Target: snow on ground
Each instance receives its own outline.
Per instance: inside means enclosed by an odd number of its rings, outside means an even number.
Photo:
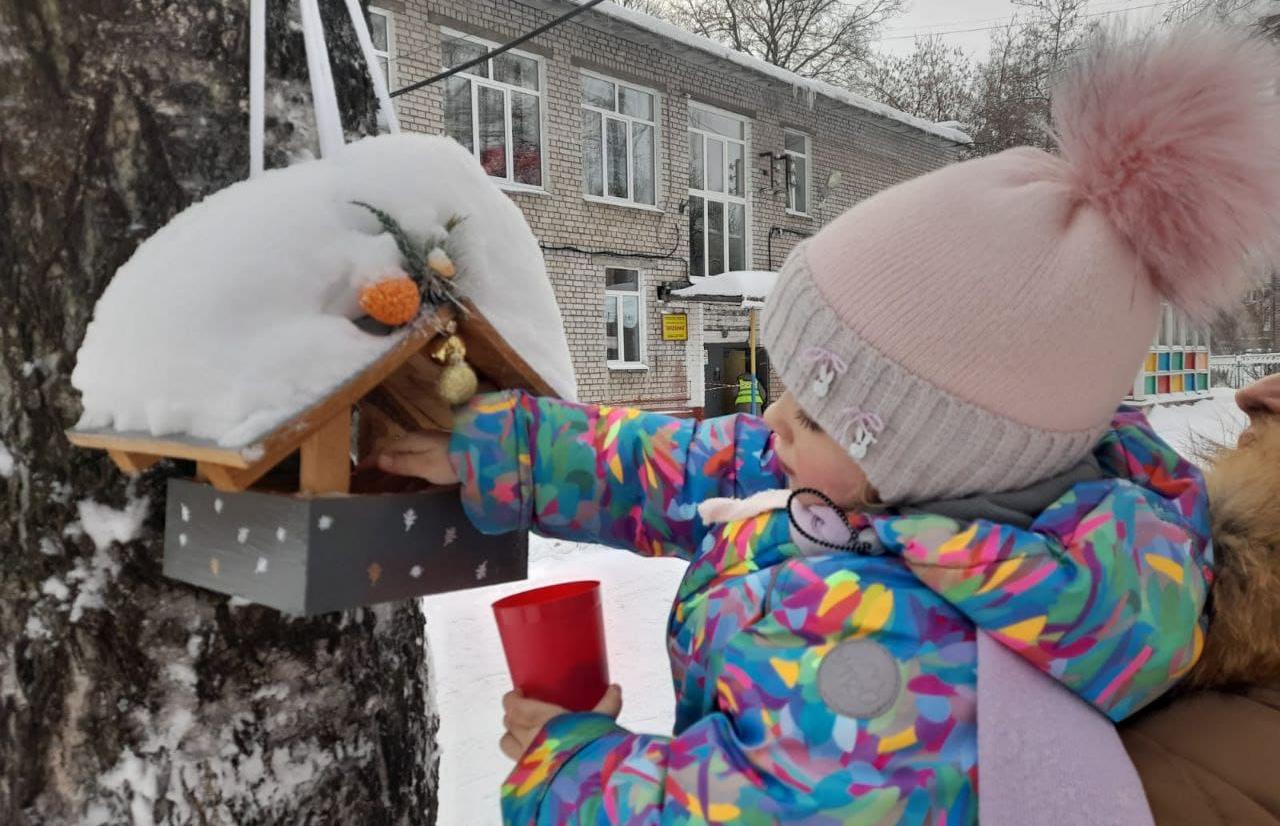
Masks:
[[[530,537],[530,580],[426,598],[425,603],[440,726],[440,826],[496,826],[500,824],[499,787],[512,765],[496,745],[502,732],[500,698],[511,686],[489,604],[507,594],[551,583],[581,579],[600,579],[612,681],[622,684],[624,700],[621,724],[640,732],[669,734],[673,723],[674,701],[665,644],[667,614],[686,564],[678,560],[642,558],[627,552],[598,546]],[[1198,403],[1153,407],[1147,415],[1164,438],[1185,453],[1207,438],[1232,444],[1247,420],[1234,405],[1231,390],[1222,389]]]
[[[538,243],[517,206],[487,177],[474,157],[450,138],[400,134],[367,138],[348,145],[329,158],[296,164],[226,188],[183,211],[142,245],[118,271],[96,307],[72,377],[86,408],[80,427],[199,436],[232,448],[250,445],[265,432],[309,406],[383,354],[398,338],[365,334],[349,322],[360,315],[358,293],[365,284],[401,272],[401,253],[370,212],[350,202],[366,202],[394,216],[421,248],[442,240],[458,266],[458,290],[473,300],[504,338],[563,396],[573,398],[575,382],[564,329]],[[445,224],[456,216],[463,222],[446,235]]]
[[[1190,404],[1156,406],[1148,411],[1148,417],[1155,429],[1174,447],[1186,456],[1193,457],[1203,454],[1205,448],[1212,443],[1233,445],[1248,421],[1246,415],[1234,404],[1234,390],[1227,388],[1215,388],[1208,399]]]
[[[425,598],[425,608],[440,724],[440,826],[496,826],[501,823],[498,788],[513,764],[497,748],[502,731],[501,696],[512,688],[490,604],[505,595],[555,582],[589,579],[600,580],[611,680],[623,687],[622,725],[640,732],[670,734],[674,720],[674,701],[665,644],[665,630],[669,609],[686,566],[681,560],[644,558],[622,550],[530,536],[530,579]]]

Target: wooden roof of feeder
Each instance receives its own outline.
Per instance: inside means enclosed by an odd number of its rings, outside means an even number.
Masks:
[[[105,450],[123,471],[135,475],[164,458],[196,461],[198,475],[221,491],[244,491],[297,451],[300,455],[299,491],[314,494],[349,492],[352,410],[358,407],[361,420],[360,446],[362,455],[383,439],[418,430],[452,430],[452,408],[435,394],[435,385],[444,367],[431,358],[433,342],[443,343],[453,329],[466,345],[466,359],[480,379],[480,389],[524,389],[540,395],[557,395],[551,387],[498,333],[471,304],[462,319],[448,306],[427,311],[394,346],[317,402],[256,438],[249,446],[224,447],[211,440],[177,434],[157,437],[146,433],[71,429],[66,436],[78,447]]]

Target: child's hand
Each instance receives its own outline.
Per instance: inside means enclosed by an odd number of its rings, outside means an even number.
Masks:
[[[566,708],[525,697],[517,691],[512,691],[503,696],[505,734],[499,743],[504,754],[513,760],[519,760],[546,723],[555,717],[570,713]],[[593,711],[616,719],[621,711],[622,703],[621,688],[617,685],[611,685]]]
[[[389,444],[374,457],[378,467],[385,472],[403,476],[419,477],[435,485],[458,484],[459,478],[448,456],[449,434],[423,432],[406,435]]]

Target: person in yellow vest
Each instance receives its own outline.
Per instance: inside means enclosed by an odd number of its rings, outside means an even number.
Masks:
[[[760,416],[763,412],[765,399],[763,389],[759,381],[750,373],[744,373],[737,379],[738,392],[735,401],[737,412],[742,413],[753,413]],[[752,404],[754,390],[754,410]]]

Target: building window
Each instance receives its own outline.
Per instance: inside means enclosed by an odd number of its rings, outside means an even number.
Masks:
[[[393,19],[390,12],[376,7],[370,6],[368,10],[369,31],[377,61],[382,71],[382,75],[389,89],[394,89],[396,85],[393,80],[394,70],[394,58],[395,48]]]
[[[583,74],[582,130],[585,192],[588,196],[645,205],[656,205],[657,110],[659,100],[654,92],[594,75]]]
[[[639,271],[631,269],[607,268],[605,272],[606,284],[604,311],[605,318],[606,360],[610,367],[643,366],[643,326],[644,310]]]
[[[748,188],[746,162],[749,131],[747,121],[737,116],[691,104],[689,112],[689,180],[690,276],[703,276],[748,268],[749,242]]]
[[[784,148],[787,161],[788,184],[787,189],[787,210],[792,213],[807,216],[809,208],[811,143],[808,135],[787,129],[784,133]]]
[[[512,50],[480,63],[446,79],[444,93],[445,132],[473,153],[489,175],[516,186],[541,187],[543,183],[542,120],[542,63],[536,57]],[[452,68],[482,55],[493,47],[491,43],[445,31],[443,35],[443,63],[445,68]]]

